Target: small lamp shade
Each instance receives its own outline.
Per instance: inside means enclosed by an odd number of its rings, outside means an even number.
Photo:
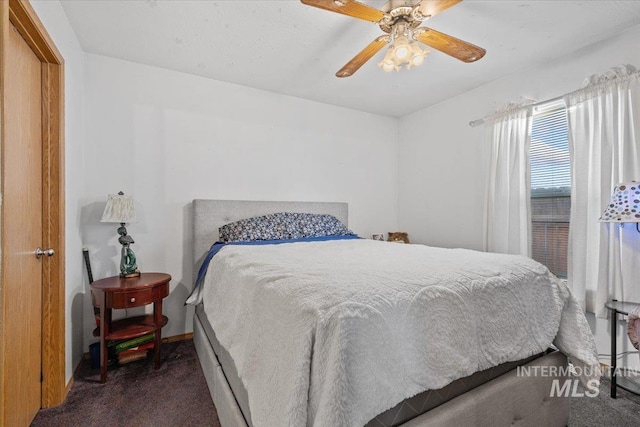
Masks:
[[[600,219],[600,222],[615,222],[620,223],[631,222],[640,223],[640,183],[634,181],[626,183],[622,183],[615,187],[610,202],[605,209]]]
[[[133,223],[137,222],[133,199],[121,192],[117,194],[112,194],[108,195],[107,203],[100,222],[113,223]]]

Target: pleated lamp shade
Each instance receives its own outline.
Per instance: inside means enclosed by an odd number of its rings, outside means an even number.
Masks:
[[[100,222],[113,223],[133,223],[137,222],[133,199],[131,197],[127,196],[121,192],[118,194],[112,194],[108,195],[107,203]]]
[[[615,222],[620,223],[631,222],[640,223],[640,183],[633,181],[626,183],[622,183],[616,186],[612,194],[610,203],[608,204],[599,220],[601,222]]]

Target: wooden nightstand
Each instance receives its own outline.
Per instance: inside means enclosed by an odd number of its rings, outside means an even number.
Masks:
[[[106,382],[107,376],[107,362],[108,356],[107,341],[116,340],[126,340],[154,332],[155,336],[154,352],[155,364],[155,369],[160,368],[161,328],[167,324],[168,318],[162,315],[162,301],[169,293],[169,283],[172,276],[162,273],[141,273],[140,277],[130,278],[110,277],[93,282],[91,285],[94,302],[100,311],[100,327],[94,330],[94,336],[100,336],[100,352],[101,382]],[[120,319],[112,322],[112,309],[123,309],[142,306],[154,303],[154,315],[145,315]]]

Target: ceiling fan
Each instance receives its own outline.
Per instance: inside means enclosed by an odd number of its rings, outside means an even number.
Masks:
[[[474,62],[482,58],[486,53],[485,49],[427,27],[420,27],[422,22],[461,2],[463,0],[390,0],[381,10],[354,0],[300,0],[303,4],[376,23],[386,34],[379,36],[336,73],[337,77],[348,77],[352,75],[386,45],[391,44],[385,57],[378,65],[386,71],[399,70],[402,65],[406,65],[407,69],[422,64],[428,51],[420,46],[418,42],[422,43],[464,62]]]

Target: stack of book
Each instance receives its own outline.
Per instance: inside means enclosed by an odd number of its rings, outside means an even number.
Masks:
[[[119,341],[109,342],[109,346],[112,347],[112,354],[116,356],[119,364],[123,364],[145,358],[149,350],[154,348],[154,343],[155,333],[150,333],[145,335],[124,341]]]

